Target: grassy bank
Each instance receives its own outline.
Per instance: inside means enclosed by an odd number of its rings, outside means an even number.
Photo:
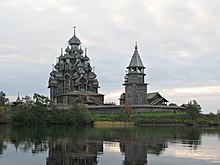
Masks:
[[[98,121],[94,122],[94,127],[99,128],[109,128],[107,127],[112,128],[118,128],[125,127],[129,127],[129,128],[134,126],[134,123],[132,122],[128,122],[114,121]]]
[[[118,114],[91,114],[86,106],[82,104],[77,104],[68,109],[60,109],[54,106],[49,111],[47,107],[40,105],[36,105],[38,104],[32,105],[24,104],[12,107],[2,106],[0,108],[0,123],[10,123],[33,124],[59,124],[80,125],[91,124],[95,123],[95,125],[100,127],[103,125],[126,125],[124,126],[131,125],[156,125],[154,124],[163,125],[192,125],[215,126],[220,126],[220,113],[216,114],[200,114],[195,118],[190,117],[186,112],[149,112],[133,113],[135,112],[127,113],[123,110]]]
[[[118,121],[125,122],[132,122],[136,125],[158,124],[163,125],[195,125],[214,126],[219,126],[220,124],[220,115],[208,114],[200,114],[197,119],[190,119],[185,112],[176,112],[175,114],[172,112],[144,112],[140,113],[133,113],[129,114],[129,115],[125,113],[117,114],[92,114],[94,121],[103,121],[114,122]]]

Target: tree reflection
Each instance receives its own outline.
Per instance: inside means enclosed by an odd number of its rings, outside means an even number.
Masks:
[[[5,125],[0,125],[0,155],[2,155],[7,146],[7,142],[12,143],[15,147],[15,149],[19,149],[24,152],[31,151],[34,155],[48,150],[47,165],[94,165],[98,164],[99,158],[103,153],[103,142],[115,142],[119,143],[119,151],[125,155],[124,158],[123,164],[128,165],[132,164],[145,165],[147,164],[147,154],[154,154],[159,155],[167,148],[169,143],[173,143],[180,142],[190,148],[195,149],[201,144],[201,133],[217,133],[214,130],[212,131],[200,128],[188,127],[151,127],[115,128],[76,127],[64,126],[33,126],[29,127],[21,126],[15,126],[13,127]]]
[[[197,149],[198,145],[202,144],[201,143],[201,130],[197,129],[193,127],[194,128],[190,128],[186,133],[187,139],[182,139],[182,143],[185,144],[187,144],[187,147],[189,147],[193,149]]]

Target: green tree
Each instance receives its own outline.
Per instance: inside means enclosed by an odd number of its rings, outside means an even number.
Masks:
[[[49,98],[43,95],[42,95],[35,93],[34,94],[33,98],[35,101],[36,105],[42,106],[46,106],[49,105],[50,101]]]
[[[11,107],[11,118],[13,122],[28,123],[34,122],[33,121],[32,108],[33,107],[29,105],[25,103],[26,104],[20,104],[16,106]]]
[[[23,102],[28,106],[30,106],[34,104],[34,102],[31,98],[31,97],[26,95],[25,97],[22,97]]]
[[[6,98],[6,94],[2,91],[0,93],[0,106],[2,106],[6,105],[9,101],[9,100],[10,99]]]
[[[217,120],[220,124],[220,110],[217,110],[217,115],[216,113]]]
[[[9,107],[5,106],[0,106],[0,123],[9,123],[10,122],[10,118]]]
[[[192,119],[196,119],[200,116],[198,115],[201,114],[202,110],[201,112],[201,107],[197,102],[196,100],[192,100],[194,101],[189,101],[188,105],[187,103],[187,108],[186,113],[188,118]]]
[[[23,102],[23,104],[12,107],[11,116],[13,121],[17,122],[26,123],[43,123],[47,122],[47,116],[48,116],[47,112],[47,108],[45,105],[48,101],[49,99],[44,96],[40,95],[35,93],[33,97],[33,101],[32,98],[30,96],[26,96],[22,98]]]

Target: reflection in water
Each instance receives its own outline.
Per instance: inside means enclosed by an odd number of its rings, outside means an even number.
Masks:
[[[85,144],[79,145],[72,145],[74,144],[70,142],[72,141],[60,141],[58,140],[57,142],[53,142],[49,143],[49,156],[47,159],[47,165],[84,165],[82,164],[89,165],[96,165],[97,163],[97,155],[102,152],[103,152],[103,145],[101,141],[96,141],[88,140]]]
[[[217,133],[216,129],[205,130],[201,128],[186,127],[146,127],[142,128],[138,127],[130,128],[103,128],[81,127],[69,127],[65,126],[49,127],[23,127],[19,126],[15,127],[0,125],[0,156],[4,156],[4,152],[7,148],[7,144],[13,144],[16,149],[20,149],[24,152],[31,151],[33,155],[47,151],[48,150],[46,164],[49,165],[98,165],[103,156],[104,150],[103,146],[115,152],[120,152],[120,154],[124,155],[124,160],[120,164],[131,165],[147,165],[147,155],[150,154],[159,155],[169,148],[169,145],[180,143],[189,148],[195,151],[200,144],[201,146],[201,134],[208,134]],[[108,164],[109,162],[104,163]],[[0,163],[1,165],[1,158]]]
[[[87,140],[85,144],[77,145],[73,145],[73,141],[63,140],[58,139],[58,141],[49,143],[49,156],[47,159],[47,165],[73,165],[71,164],[78,165],[85,164],[94,165],[98,164],[97,160],[97,156],[103,154],[103,146],[108,146],[108,148],[114,151],[118,150],[117,145],[119,143],[118,147],[119,147],[120,152],[124,153],[125,157],[124,164],[127,165],[131,165],[135,164],[142,165],[147,165],[147,153],[158,154],[166,147],[167,147],[167,143],[163,140],[157,141],[139,141],[128,139],[121,141],[122,140],[107,139],[111,141],[95,140]]]
[[[3,155],[3,149],[4,151],[7,147],[7,145],[3,144],[2,140],[0,143],[0,156]]]
[[[131,142],[124,142],[119,146],[122,148],[122,152],[126,153],[125,154],[125,159],[124,164],[127,165],[139,164],[142,165],[147,164],[147,159],[146,144],[143,142],[133,141],[129,141]]]

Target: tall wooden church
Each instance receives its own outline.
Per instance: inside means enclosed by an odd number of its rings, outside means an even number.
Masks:
[[[67,106],[79,102],[85,103],[91,105],[102,105],[104,101],[104,95],[98,93],[99,83],[97,79],[97,75],[94,72],[90,64],[90,60],[87,54],[87,50],[83,51],[81,46],[81,42],[76,36],[75,26],[74,28],[74,33],[73,37],[69,39],[68,44],[64,53],[61,49],[61,54],[58,58],[58,60],[50,74],[48,88],[50,88],[50,96],[51,100],[57,105],[63,105]]]
[[[134,52],[131,59],[128,67],[127,68],[127,73],[124,78],[124,82],[123,84],[125,87],[125,93],[123,93],[120,97],[120,105],[142,105],[146,104],[153,105],[166,105],[168,101],[157,92],[152,93],[148,93],[147,90],[147,83],[145,83],[145,71],[144,73],[145,66],[144,66],[138,51],[138,47],[136,43]]]

